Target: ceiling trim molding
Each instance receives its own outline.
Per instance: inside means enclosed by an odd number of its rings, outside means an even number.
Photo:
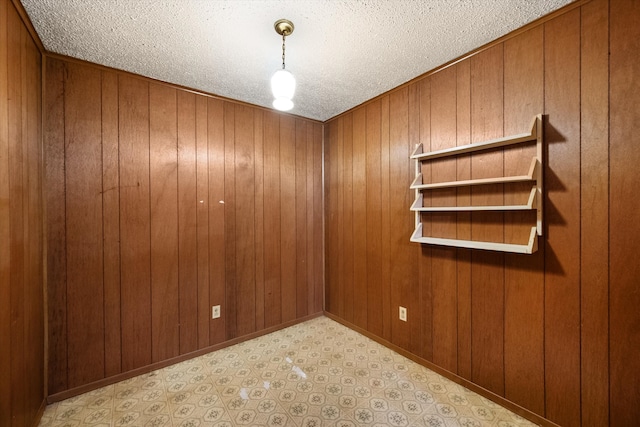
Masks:
[[[515,30],[465,54],[428,71],[400,85],[364,102],[325,121],[322,123],[327,124],[334,120],[351,113],[373,102],[420,81],[456,64],[472,57],[491,48],[545,23],[555,18],[582,6],[593,0],[577,0],[531,22]]]

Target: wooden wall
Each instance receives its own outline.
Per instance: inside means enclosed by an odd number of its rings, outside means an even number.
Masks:
[[[41,54],[15,7],[9,0],[0,0],[0,426],[30,426],[36,424],[44,405],[44,346],[43,267],[43,231],[41,117]]]
[[[593,0],[499,42],[457,63],[393,91],[328,122],[325,129],[326,207],[326,310],[333,315],[561,426],[632,425],[640,418],[640,360],[635,349],[640,348],[639,229],[637,222],[640,200],[634,193],[640,180],[640,124],[640,25],[640,4],[636,1]],[[415,196],[409,189],[415,166],[408,156],[418,142],[429,151],[528,131],[534,114],[545,114],[545,228],[537,254],[523,255],[422,245],[409,242],[415,216],[408,210]],[[510,241],[523,230],[523,217],[489,214],[433,215],[425,228],[431,235],[464,239]],[[452,161],[434,162],[422,172],[434,182],[523,174],[520,151],[497,150],[488,155],[463,155]],[[509,202],[510,194],[499,188],[488,191],[463,189],[432,193],[431,203],[485,204]],[[408,308],[408,322],[398,321],[398,309],[401,305]]]
[[[109,378],[320,312],[323,298],[322,231],[322,124],[221,100],[129,75],[59,58],[46,59],[45,130],[48,274],[49,370],[49,394],[54,394]],[[212,305],[221,305],[222,318],[211,320]]]

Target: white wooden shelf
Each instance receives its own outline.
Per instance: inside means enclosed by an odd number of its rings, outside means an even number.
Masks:
[[[423,177],[421,173],[417,175],[410,187],[411,189],[418,190],[427,190],[449,188],[465,186],[470,186],[494,184],[524,182],[532,182],[536,180],[536,172],[539,163],[535,157],[533,157],[528,174],[527,175],[517,176],[497,177],[493,178],[477,179],[443,182],[423,184]]]
[[[462,211],[460,212],[469,211],[515,211],[536,210],[536,198],[537,190],[535,185],[531,190],[526,204],[520,205],[510,205],[486,206],[482,205],[476,206],[441,206],[423,207],[423,198],[421,195],[416,198],[410,209],[411,211],[418,212],[453,212]]]
[[[416,192],[416,199],[410,208],[415,214],[415,230],[410,240],[414,242],[436,245],[519,253],[530,254],[537,251],[537,237],[542,236],[543,224],[543,140],[542,115],[537,115],[533,120],[530,132],[500,138],[482,142],[424,153],[422,144],[418,144],[410,158],[416,160],[416,177],[409,187]],[[537,210],[536,224],[532,226],[528,242],[524,244],[512,244],[439,238],[423,236],[422,221],[421,213],[438,212],[487,211],[524,211],[527,210]],[[528,172],[524,175],[430,183],[424,183],[421,171],[421,164],[432,160],[494,149],[531,141],[536,141],[536,156],[532,158]],[[508,183],[531,182],[533,185],[526,204],[518,205],[471,206],[423,206],[423,192],[438,189]]]
[[[530,132],[516,135],[499,138],[483,142],[454,147],[430,152],[424,153],[422,144],[418,144],[411,156],[411,159],[422,160],[432,160],[438,158],[446,157],[470,153],[484,150],[488,150],[531,141],[536,141],[538,136],[538,131],[537,120],[539,116],[536,116],[533,121]]]
[[[480,241],[427,237],[422,237],[422,224],[419,224],[410,239],[413,242],[444,246],[473,249],[489,250],[494,251],[508,252],[526,254],[531,254],[536,252],[538,248],[538,244],[536,227],[532,227],[530,232],[528,244],[516,244]]]

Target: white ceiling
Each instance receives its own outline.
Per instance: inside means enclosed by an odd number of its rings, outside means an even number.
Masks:
[[[286,66],[296,77],[298,83],[292,114],[324,121],[557,9],[572,0],[172,0],[21,0],[47,50],[257,105],[271,107],[270,76],[281,64],[281,39],[273,29],[273,23],[282,17],[293,21],[296,30],[286,41]]]

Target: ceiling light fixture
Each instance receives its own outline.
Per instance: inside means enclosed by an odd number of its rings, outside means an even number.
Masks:
[[[292,109],[294,105],[292,99],[295,93],[296,83],[294,76],[290,72],[285,69],[285,37],[291,35],[294,29],[294,25],[291,21],[284,19],[280,19],[274,23],[275,31],[282,36],[282,68],[276,71],[271,78],[271,87],[274,98],[273,105],[274,108],[281,111],[287,111]]]

